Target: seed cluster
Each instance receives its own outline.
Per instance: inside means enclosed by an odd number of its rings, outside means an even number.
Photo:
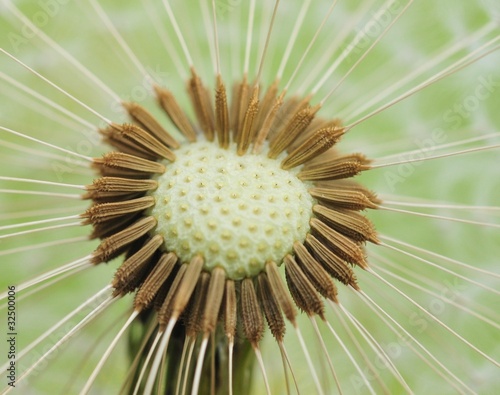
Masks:
[[[94,228],[92,236],[102,240],[93,255],[93,262],[98,265],[125,253],[125,260],[116,272],[113,283],[115,297],[135,291],[134,309],[139,312],[155,310],[159,334],[168,331],[174,323],[190,339],[221,331],[232,345],[238,332],[257,350],[264,331],[264,318],[280,347],[285,331],[285,318],[295,325],[296,307],[310,315],[324,316],[323,298],[337,301],[337,290],[333,278],[358,290],[353,266],[367,268],[363,246],[366,241],[378,243],[376,233],[370,221],[360,214],[361,210],[378,208],[379,201],[373,193],[349,178],[370,168],[369,161],[361,154],[340,155],[334,146],[345,133],[338,120],[326,120],[316,117],[319,106],[311,107],[306,99],[287,98],[278,93],[277,82],[271,85],[264,95],[260,95],[259,86],[250,86],[246,79],[234,86],[230,106],[222,79],[218,76],[214,102],[193,69],[188,89],[198,122],[191,122],[168,90],[156,86],[157,101],[186,139],[182,144],[176,141],[146,109],[136,103],[123,103],[134,124],[112,124],[101,131],[105,140],[117,150],[93,161],[101,177],[87,187],[86,197],[94,203],[82,216]],[[280,274],[280,265],[285,267],[286,285]]]
[[[151,194],[157,202],[150,211],[157,221],[156,233],[164,237],[166,250],[175,252],[182,261],[189,261],[198,253],[205,259],[204,270],[211,271],[216,267],[222,267],[228,278],[235,280],[257,276],[264,268],[264,263],[270,260],[280,262],[285,255],[291,252],[293,243],[298,240],[302,242],[305,238],[312,213],[313,200],[304,183],[291,172],[280,169],[280,162],[261,155],[250,155],[238,156],[231,148],[223,149],[210,142],[201,141],[184,146],[176,152],[177,158],[157,180],[159,187]]]

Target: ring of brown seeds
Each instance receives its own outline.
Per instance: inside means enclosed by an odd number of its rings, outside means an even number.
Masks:
[[[88,186],[85,198],[92,200],[92,206],[82,215],[93,227],[92,237],[102,239],[91,260],[98,265],[125,253],[125,259],[113,278],[114,296],[135,292],[134,310],[138,313],[155,312],[159,334],[179,330],[191,339],[224,335],[231,348],[240,332],[256,351],[264,332],[264,317],[273,336],[281,347],[285,332],[285,317],[296,327],[297,308],[312,316],[325,317],[322,297],[337,302],[337,289],[333,279],[359,290],[353,267],[367,268],[363,246],[366,241],[379,243],[373,225],[359,211],[377,208],[380,202],[374,194],[350,178],[370,168],[370,161],[361,154],[340,154],[335,147],[345,132],[338,119],[326,120],[316,117],[319,107],[297,98],[286,99],[277,93],[277,82],[262,96],[244,80],[234,86],[229,107],[225,84],[218,77],[214,105],[208,92],[193,69],[188,90],[196,116],[193,123],[181,109],[172,93],[160,86],[155,86],[158,102],[185,139],[180,143],[143,107],[135,103],[122,103],[134,124],[113,124],[101,131],[105,141],[117,150],[93,161],[101,177]],[[279,266],[284,266],[286,285],[281,276]]]

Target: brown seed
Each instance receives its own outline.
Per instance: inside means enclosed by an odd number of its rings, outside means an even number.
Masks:
[[[354,241],[331,228],[318,219],[312,218],[310,221],[311,229],[320,239],[324,240],[329,247],[333,249],[333,251],[343,259],[348,262],[359,266],[366,269],[367,267],[364,251],[362,247]]]
[[[200,255],[196,255],[190,262],[187,267],[185,275],[183,279],[178,288],[175,299],[173,301],[172,314],[176,317],[180,316],[187,304],[195,287],[201,272],[204,263],[203,259]]]
[[[89,238],[92,239],[97,239],[95,238],[103,239],[123,230],[130,226],[134,222],[142,215],[139,213],[133,213],[118,218],[112,221],[108,221],[101,223],[93,225],[93,230]]]
[[[291,151],[295,149],[302,144],[311,137],[313,133],[319,130],[331,128],[336,129],[342,129],[342,123],[340,119],[326,120],[322,118],[315,117],[310,124],[302,134],[298,136],[296,140],[290,144],[289,150]]]
[[[144,235],[155,227],[157,223],[156,218],[149,216],[151,217],[145,217],[140,219],[125,229],[102,240],[100,244],[93,254],[92,261],[95,264],[108,261],[121,253],[123,248],[130,244]]]
[[[167,114],[171,120],[190,142],[196,141],[196,133],[188,118],[177,102],[173,94],[169,91],[156,85],[155,84],[154,88],[158,101],[160,105]]]
[[[160,159],[167,159],[171,161],[175,161],[175,155],[169,148],[147,132],[136,125],[128,124],[113,124],[112,126],[100,131],[107,136],[105,137],[112,138],[114,141],[123,143],[134,147],[139,152],[146,152],[149,156]]]
[[[250,278],[244,278],[241,283],[241,289],[240,302],[242,326],[244,335],[255,348],[263,336],[264,328],[263,317],[258,302],[253,283]]]
[[[291,255],[287,255],[284,260],[285,266],[285,272],[288,286],[291,294],[297,306],[309,315],[316,314],[323,318],[324,316],[324,305],[314,287],[302,271],[297,263]]]
[[[376,209],[382,202],[373,191],[371,191],[362,185],[357,182],[353,180],[347,179],[342,180],[322,181],[315,182],[315,185],[320,188],[329,188],[341,191],[354,191],[359,192],[366,196],[367,199],[375,205]]]
[[[205,307],[203,316],[202,329],[204,333],[212,333],[215,329],[224,292],[224,285],[226,277],[224,269],[217,267],[212,270],[208,291],[204,301]]]
[[[127,178],[111,177],[100,177],[102,178],[95,179],[92,184],[86,186],[87,193],[82,197],[85,199],[91,199],[108,198],[119,197],[123,195],[145,192],[156,189],[159,184],[154,180],[140,180]]]
[[[356,289],[358,289],[356,277],[352,268],[329,248],[322,243],[316,238],[309,233],[306,237],[305,244],[314,257],[318,260],[329,274],[344,284],[353,286]]]
[[[367,208],[377,209],[378,205],[372,202],[362,191],[345,189],[321,188],[311,188],[309,192],[311,196],[319,200],[335,207],[339,207],[354,210],[363,210]]]
[[[300,133],[304,131],[311,122],[319,108],[318,106],[314,107],[307,107],[295,113],[287,123],[279,130],[271,141],[270,146],[270,150],[267,157],[275,158],[290,145],[291,142],[295,140]]]
[[[133,178],[137,178],[146,174],[155,173],[165,173],[165,166],[159,163],[120,152],[111,152],[104,155],[103,158],[94,158],[94,164],[100,171],[104,175],[114,175],[114,173],[129,175]]]
[[[276,298],[286,318],[296,327],[296,320],[295,320],[297,313],[295,306],[292,299],[286,289],[286,287],[282,280],[276,263],[272,261],[268,261],[266,264],[266,271],[271,287]]]
[[[166,327],[171,318],[177,319],[179,316],[173,314],[173,301],[175,300],[179,288],[181,283],[185,276],[189,264],[183,263],[180,267],[175,276],[172,282],[168,288],[162,287],[158,293],[155,303],[159,306],[158,311],[158,321],[160,326],[159,330],[165,330]],[[165,296],[162,294],[165,290],[167,291]]]
[[[370,241],[376,244],[379,243],[376,232],[371,221],[362,215],[355,211],[338,208],[334,209],[330,209],[321,205],[315,205],[312,210],[317,216],[334,229],[354,240],[360,242]]]
[[[214,113],[208,92],[192,66],[191,71],[192,78],[189,81],[188,88],[188,92],[199,123],[202,130],[208,140],[213,142],[214,136]]]
[[[117,202],[95,204],[86,211],[81,217],[84,218],[83,224],[97,224],[105,221],[117,219],[116,217],[134,213],[152,207],[155,203],[155,198],[148,196],[140,198]]]
[[[123,295],[134,290],[140,285],[140,283],[145,276],[145,272],[153,255],[164,242],[163,237],[159,235],[156,235],[148,241],[135,253],[124,261],[115,273],[112,284],[115,289],[114,291],[114,295]]]
[[[127,102],[122,102],[123,107],[126,109],[129,115],[140,127],[148,132],[157,139],[165,145],[169,147],[179,148],[179,144],[167,131],[156,119],[153,115],[142,106],[137,103]]]
[[[153,268],[144,282],[137,291],[134,301],[134,308],[139,311],[149,307],[158,293],[163,284],[165,284],[171,273],[178,259],[174,253],[164,253]]]
[[[231,340],[233,340],[236,332],[237,320],[237,300],[236,295],[235,284],[233,280],[228,279],[225,284],[224,305],[224,328],[226,336]]]
[[[287,92],[284,90],[280,95],[283,102],[278,111],[270,128],[269,135],[268,139],[271,141],[275,138],[276,134],[282,129],[283,125],[287,124],[297,113],[310,107],[310,101],[313,96],[309,95],[300,99],[297,97],[293,97],[286,99],[285,98]]]
[[[121,152],[140,157],[145,159],[156,160],[156,155],[146,148],[132,140],[125,137],[120,131],[121,125],[115,124],[114,123],[105,128],[99,129],[99,133],[103,135],[103,142],[112,146]]]
[[[300,165],[312,159],[326,151],[339,141],[344,132],[344,129],[332,127],[332,128],[321,129],[315,132],[305,141],[298,147],[291,152],[281,163],[281,167],[286,170]]]
[[[268,324],[268,326],[274,338],[279,342],[283,341],[286,327],[278,302],[274,295],[268,278],[266,273],[262,272],[257,276],[258,290],[258,298]]]
[[[258,127],[254,144],[253,153],[260,153],[261,150],[266,139],[269,135],[278,113],[284,102],[283,100],[285,93],[284,91],[278,98],[276,98],[271,108],[267,113],[264,118],[262,125]],[[262,105],[261,109],[264,107]]]
[[[231,106],[230,113],[230,122],[231,128],[233,132],[233,140],[238,141],[239,137],[238,137],[242,127],[245,113],[248,106],[249,98],[249,87],[247,79],[247,75],[245,74],[242,81],[238,84],[233,85]]]
[[[218,73],[216,82],[217,86],[215,96],[215,107],[216,129],[218,139],[220,147],[225,148],[229,147],[230,139],[230,130],[229,117],[227,97],[226,88],[219,73]]]
[[[246,153],[253,139],[253,127],[254,121],[259,109],[258,87],[256,87],[253,92],[247,109],[245,113],[243,122],[241,130],[238,134],[237,147],[237,152],[240,156]]]
[[[279,82],[279,80],[275,80],[269,87],[263,97],[261,101],[261,105],[255,121],[255,129],[259,131],[262,129],[265,120],[274,106],[276,102]]]
[[[203,330],[202,322],[203,320],[203,315],[206,304],[207,293],[210,281],[210,274],[206,272],[202,272],[200,276],[193,295],[189,304],[188,312],[186,315],[186,335],[190,337],[194,337]]]
[[[363,154],[349,154],[317,164],[307,166],[298,174],[298,178],[302,180],[333,180],[353,177],[362,171],[369,170],[370,168],[369,164],[370,162]]]
[[[294,251],[296,254],[299,265],[303,272],[315,288],[322,296],[335,302],[337,302],[337,289],[331,278],[325,270],[311,255],[304,245],[297,240],[294,244]]]

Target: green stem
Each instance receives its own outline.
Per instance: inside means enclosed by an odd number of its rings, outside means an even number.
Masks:
[[[218,330],[215,336],[211,337],[205,354],[198,395],[229,395],[229,360],[227,339],[222,332],[222,330]],[[161,383],[162,387],[158,393],[158,381],[153,392],[162,394],[175,395],[178,377],[183,377],[185,373],[185,367],[180,365],[185,338],[184,328],[182,324],[178,324],[174,330],[170,339],[164,372],[165,376]],[[233,393],[240,395],[250,395],[251,387],[255,357],[251,346],[248,341],[241,339],[235,341],[233,352]],[[135,358],[140,349],[144,336],[148,331],[149,325],[156,325],[155,320],[150,317],[144,317],[143,322],[137,322],[132,328],[129,335],[129,353],[131,360]],[[142,352],[138,365],[133,374],[133,379],[128,388],[128,394],[132,394],[144,362],[152,344],[151,339]],[[194,378],[194,371],[199,353],[200,339],[194,348],[189,369],[186,393],[191,394],[191,384]],[[214,368],[214,380],[212,376],[212,364]],[[144,383],[140,385],[143,391]],[[155,332],[151,338],[155,338]]]

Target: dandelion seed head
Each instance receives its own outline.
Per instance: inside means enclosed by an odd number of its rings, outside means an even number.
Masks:
[[[46,24],[37,26],[109,87],[105,90],[38,35],[25,37],[26,23],[17,19],[2,1],[4,48],[114,122],[130,122],[160,142],[163,135],[131,109],[137,104],[148,109],[175,140],[164,139],[161,157],[119,135],[126,125],[115,125],[101,143],[94,117],[9,60],[1,63],[6,76],[50,98],[86,122],[70,119],[13,84],[3,83],[5,126],[95,159],[93,169],[78,167],[71,158],[31,142],[12,139],[22,154],[8,151],[11,136],[2,137],[6,175],[87,185],[86,200],[67,208],[58,198],[1,195],[4,221],[37,221],[36,210],[54,206],[64,214],[81,215],[84,227],[47,230],[8,240],[0,254],[7,269],[2,283],[17,283],[95,251],[87,270],[51,279],[45,288],[19,291],[23,337],[29,339],[66,316],[60,306],[75,308],[107,285],[116,303],[94,319],[86,329],[44,361],[21,385],[46,393],[67,382],[63,392],[78,393],[117,332],[131,308],[142,313],[121,336],[120,342],[91,388],[109,392],[143,390],[153,358],[164,357],[154,378],[154,393],[189,393],[195,365],[203,365],[199,393],[218,393],[229,386],[227,360],[233,355],[233,392],[264,393],[258,371],[243,381],[237,375],[252,370],[242,346],[261,351],[272,394],[282,394],[296,377],[297,392],[332,393],[335,379],[340,393],[486,392],[498,387],[498,367],[440,327],[433,318],[402,297],[401,291],[496,360],[498,277],[479,270],[497,271],[497,230],[440,220],[374,209],[382,202],[357,181],[380,193],[384,199],[414,203],[418,209],[456,219],[463,217],[486,223],[498,223],[497,211],[471,207],[471,213],[444,208],[441,203],[497,206],[497,151],[397,165],[378,171],[366,171],[355,181],[343,179],[370,168],[365,156],[338,152],[362,152],[374,160],[395,154],[401,162],[416,155],[432,156],[435,147],[498,130],[497,93],[475,104],[476,90],[484,77],[498,90],[498,51],[482,61],[359,124],[333,150],[311,157],[306,149],[286,160],[315,131],[323,129],[325,139],[337,144],[340,121],[327,126],[322,118],[340,117],[346,126],[470,53],[499,30],[478,34],[499,16],[496,0],[481,0],[457,8],[455,2],[415,2],[326,102],[310,125],[282,151],[268,156],[274,136],[293,114],[282,111],[258,150],[251,145],[263,122],[257,111],[256,128],[247,128],[250,144],[237,142],[249,102],[242,105],[236,118],[233,106],[241,78],[247,78],[246,99],[251,97],[271,14],[271,3],[257,2],[252,32],[247,25],[252,2],[215,2],[220,51],[220,77],[227,86],[227,96],[221,100],[219,83],[214,78],[215,54],[209,11],[188,2],[141,2],[130,8],[110,2],[45,2],[61,5]],[[365,33],[361,42],[312,95],[311,106],[322,100],[399,13],[401,2],[340,1],[302,64],[298,63],[330,5],[313,2],[306,13],[298,10],[307,2],[281,3],[259,83],[260,112],[267,89],[275,82],[277,96],[287,83],[284,108],[302,101],[361,30]],[[266,183],[291,179],[293,192],[262,193],[264,169],[239,168],[231,182],[228,155],[237,163],[272,161],[276,172]],[[145,70],[136,67],[90,4],[99,4]],[[187,62],[162,4],[171,4],[193,61]],[[193,64],[209,98],[193,105],[193,90],[185,90]],[[315,353],[316,338],[308,318],[318,315],[333,327],[331,333],[317,320],[326,345],[322,356]],[[384,322],[361,296],[366,293],[416,339]],[[173,316],[177,320],[169,346],[160,350],[149,347]],[[385,236],[401,237],[415,258],[366,242],[387,243]],[[230,131],[222,137],[219,121],[223,114],[212,108],[228,100]],[[18,6],[29,20],[47,10],[40,3],[20,2]],[[41,356],[34,350],[18,365],[21,373]],[[293,50],[281,74],[276,71],[289,41]],[[251,38],[248,74],[243,70],[246,34]],[[293,25],[301,15],[305,17],[296,42],[291,43]],[[300,328],[306,350],[299,349],[294,326]],[[288,367],[276,360],[287,345]],[[51,345],[64,335],[61,327],[48,341]],[[64,329],[70,331],[81,319],[73,316]],[[209,339],[206,354],[197,353],[202,340]],[[69,34],[83,22],[86,35]],[[325,142],[320,136],[305,146],[318,147]],[[304,351],[309,351],[314,360],[307,370]],[[386,278],[396,289],[378,281],[373,272]],[[340,179],[320,179],[325,175],[341,172]],[[175,112],[166,94],[166,90],[179,105]],[[22,36],[12,49],[11,32]],[[451,260],[474,264],[475,272]],[[436,203],[436,208],[418,207],[420,202]],[[498,135],[478,144],[497,144]],[[350,314],[365,327],[360,329],[349,320]],[[335,368],[328,372],[325,364],[330,357]],[[73,232],[84,241],[73,246]],[[444,255],[444,259],[426,253],[425,249]],[[373,16],[392,5],[378,20]],[[59,214],[45,210],[43,218]],[[174,389],[187,381],[187,390]],[[53,187],[44,191],[67,192]],[[217,166],[221,155],[226,166]],[[143,366],[146,374],[137,380]]]

